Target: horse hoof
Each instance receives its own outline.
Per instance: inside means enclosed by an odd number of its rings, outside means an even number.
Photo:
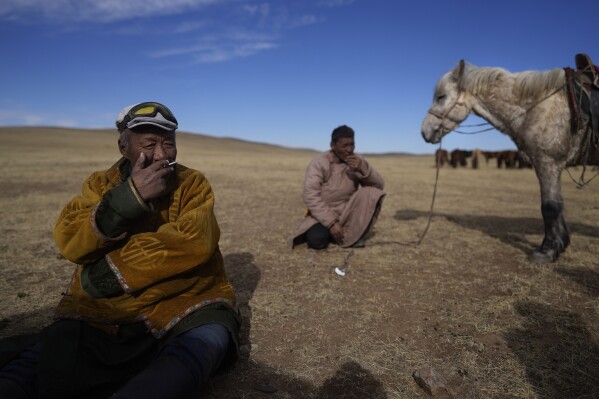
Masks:
[[[557,258],[555,255],[555,251],[551,250],[546,252],[542,252],[537,250],[533,252],[529,258],[530,261],[536,264],[545,264],[550,263],[556,260]]]

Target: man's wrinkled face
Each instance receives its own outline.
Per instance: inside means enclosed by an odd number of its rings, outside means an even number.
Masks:
[[[133,164],[138,160],[141,153],[145,153],[146,162],[146,166],[154,162],[167,160],[174,161],[177,155],[175,132],[169,132],[159,128],[151,126],[141,126],[134,131],[132,130],[125,131],[118,141],[119,147],[121,154]]]
[[[347,157],[354,154],[355,146],[354,138],[346,137],[340,137],[337,141],[331,142],[331,148],[336,155],[340,159],[345,162]]]

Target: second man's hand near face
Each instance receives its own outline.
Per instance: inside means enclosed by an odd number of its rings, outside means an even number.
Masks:
[[[352,154],[352,155],[347,156],[345,161],[349,168],[353,170],[354,171],[359,171],[361,168],[361,162],[362,164],[361,158],[358,157]]]

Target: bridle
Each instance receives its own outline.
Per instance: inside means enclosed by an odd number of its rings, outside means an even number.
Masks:
[[[457,127],[460,126],[463,121],[458,120],[450,117],[449,114],[453,109],[454,107],[458,105],[466,107],[463,101],[459,101],[463,98],[463,93],[464,92],[460,91],[456,99],[444,114],[440,114],[430,109],[427,112],[441,120],[440,126],[447,128],[444,123],[446,119],[456,124],[456,126],[452,129],[447,132],[453,131],[457,133],[462,134],[468,135],[481,133],[492,130],[495,130],[495,127],[486,128],[482,129],[476,131],[468,132],[457,130]],[[487,126],[491,124],[486,122],[478,124],[470,125],[462,125],[462,127],[476,127]]]
[[[482,129],[477,131],[467,132],[456,130],[462,121],[450,117],[450,113],[456,105],[466,106],[461,100],[463,96],[463,91],[458,91],[458,96],[448,109],[442,114],[436,112],[429,108],[427,112],[441,120],[441,126],[445,126],[445,121],[446,119],[456,124],[456,127],[449,131],[454,131],[457,133],[469,135],[481,133],[497,129],[493,127]],[[560,91],[565,88],[566,85],[564,84],[548,94],[525,109],[523,115]],[[491,125],[487,122],[485,123],[470,125],[462,125],[462,127],[477,127]],[[511,119],[517,119],[515,117]]]
[[[440,125],[445,127],[445,121],[448,120],[457,125],[459,125],[462,121],[453,118],[449,115],[452,111],[457,105],[465,106],[464,102],[462,101],[463,97],[463,92],[459,90],[458,95],[451,105],[443,114],[433,111],[431,106],[427,112],[439,119],[440,119],[441,123]]]

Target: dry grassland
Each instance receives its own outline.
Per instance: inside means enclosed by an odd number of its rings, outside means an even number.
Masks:
[[[432,225],[421,246],[406,243],[417,239],[426,225],[435,175],[432,156],[372,156],[367,159],[385,177],[387,195],[380,218],[366,248],[351,250],[334,247],[319,253],[302,246],[290,251],[287,240],[303,212],[301,189],[306,165],[316,153],[180,133],[178,162],[205,172],[216,194],[216,211],[222,232],[221,245],[230,278],[236,288],[245,324],[242,333],[244,355],[232,371],[215,378],[204,394],[209,398],[421,398],[429,396],[414,383],[411,373],[430,364],[447,377],[454,398],[599,398],[599,206],[599,180],[579,191],[565,174],[563,178],[566,218],[572,232],[572,244],[555,264],[541,266],[528,263],[527,256],[543,237],[538,185],[532,170],[499,170],[490,164],[479,170],[446,168],[441,171]],[[0,338],[37,329],[51,321],[52,311],[69,279],[73,267],[58,255],[52,237],[53,224],[63,205],[80,190],[81,183],[92,171],[108,168],[118,157],[115,131],[84,131],[44,128],[4,128],[0,130],[2,173],[0,177],[0,298]],[[341,278],[332,269],[349,261],[349,273]],[[278,390],[270,395],[256,390],[262,384]]]

